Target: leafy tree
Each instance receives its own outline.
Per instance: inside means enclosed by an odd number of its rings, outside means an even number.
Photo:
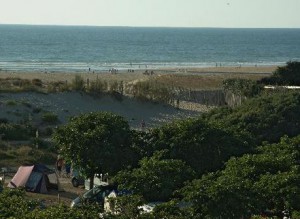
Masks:
[[[166,157],[167,156],[172,159],[180,159],[195,170],[198,175],[211,171],[215,171],[222,166],[224,162],[228,160],[232,156],[240,155],[251,150],[251,147],[245,139],[241,142],[239,136],[235,136],[230,132],[222,130],[215,125],[211,125],[199,118],[189,118],[191,119],[182,120],[173,122],[152,130],[146,135],[144,140],[147,144],[152,146],[152,150],[154,151],[167,149]],[[149,148],[145,148],[145,152],[149,153]]]
[[[182,161],[181,160],[167,159],[163,159],[164,151],[159,151],[161,152],[156,152],[153,156],[149,158],[145,157],[140,162],[140,167],[132,170],[124,170],[120,172],[115,176],[114,180],[118,183],[120,188],[125,188],[130,190],[135,193],[140,194],[148,201],[165,201],[170,199],[174,191],[182,187],[184,182],[193,178],[194,174],[193,170]]]
[[[299,185],[300,181],[299,163],[300,155],[299,150],[300,136],[292,139],[285,137],[277,144],[269,144],[259,147],[256,154],[249,155],[245,155],[240,158],[233,158],[228,161],[224,170],[206,175],[188,185],[182,190],[187,200],[193,203],[195,213],[200,214],[203,218],[207,217],[214,218],[218,217],[227,218],[235,218],[248,217],[254,214],[259,214],[268,209],[276,214],[281,212],[285,207],[289,207],[290,209],[299,210],[300,189]]]
[[[261,83],[265,84],[280,85],[300,85],[300,62],[294,61],[289,61],[291,62],[287,62],[286,66],[280,67],[277,68],[271,77],[261,79]]]
[[[227,108],[216,109],[203,116],[207,122],[220,125],[223,129],[231,131],[242,137],[248,136],[248,142],[249,138],[256,142],[256,144],[260,144],[264,141],[274,142],[278,142],[283,135],[287,135],[291,137],[295,136],[300,133],[300,92],[286,92],[284,93],[279,93],[265,94],[261,96],[247,100],[240,106],[233,109]]]
[[[131,151],[129,148],[130,129],[128,124],[121,116],[106,112],[90,113],[71,118],[68,124],[60,127],[56,130],[53,137],[58,147],[59,153],[66,159],[72,161],[72,164],[80,170],[83,174],[91,179],[91,187],[93,182],[94,173],[107,173],[112,174],[120,170],[128,164],[130,164]]]
[[[59,219],[73,218],[80,219],[92,219],[99,218],[99,213],[101,210],[99,206],[90,204],[91,205],[84,205],[79,208],[71,208],[68,206],[62,204],[58,204],[49,207],[45,209],[41,209],[37,208],[35,209],[31,212],[23,216],[22,218],[27,219],[35,218],[36,219],[54,219],[52,218]]]
[[[157,205],[154,209],[152,214],[155,219],[161,218],[176,219],[186,219],[195,218],[193,219],[200,218],[193,214],[193,212],[188,207],[184,207],[180,208],[180,204],[173,200],[171,200],[171,201]]]

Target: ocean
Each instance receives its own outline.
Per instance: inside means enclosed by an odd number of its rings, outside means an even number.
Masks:
[[[112,68],[123,70],[131,69],[183,68],[194,67],[233,66],[255,66],[283,65],[288,61],[300,61],[300,29],[235,29],[213,28],[160,28],[126,27],[95,27],[73,26],[42,26],[20,25],[0,25],[0,70],[5,71],[54,71],[67,71],[76,72],[87,71],[89,68],[94,71],[107,71]]]

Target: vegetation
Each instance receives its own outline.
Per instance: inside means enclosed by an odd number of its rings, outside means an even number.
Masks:
[[[297,84],[299,87],[300,83],[300,62],[294,61],[289,61],[291,62],[287,62],[286,66],[280,67],[279,66],[275,72],[274,72],[272,76],[267,78],[263,78],[261,81],[261,83],[265,84],[274,85],[292,85],[296,86]]]
[[[258,144],[260,144],[264,141],[274,142],[278,142],[280,138],[285,135],[291,136],[295,136],[300,133],[300,93],[291,91],[291,92],[276,93],[264,94],[258,97],[246,101],[240,106],[233,109],[231,108],[222,108],[214,110],[203,116],[210,123],[217,124],[227,130],[230,130],[238,135],[243,134],[249,137]]]
[[[240,106],[233,108],[225,107],[213,110],[199,118],[191,118],[166,124],[160,127],[144,131],[130,130],[128,123],[122,117],[109,113],[91,113],[71,118],[67,124],[59,127],[55,130],[53,138],[60,153],[86,176],[93,177],[95,173],[109,173],[120,188],[128,189],[135,194],[110,200],[117,208],[117,212],[104,214],[103,218],[231,218],[260,218],[264,215],[281,218],[283,209],[291,211],[295,219],[300,215],[300,168],[299,164],[300,156],[300,93],[294,91],[266,92],[261,90],[262,84],[247,80],[235,79],[224,81],[224,89],[247,98]],[[96,205],[85,205],[77,209],[71,209],[63,205],[56,205],[44,208],[38,200],[32,201],[19,191],[10,191],[5,189],[0,196],[0,217],[45,218],[97,218],[104,209]],[[174,89],[155,82],[140,82],[134,85],[132,92],[137,96],[155,101],[171,102]],[[15,158],[20,154],[31,156],[38,160],[46,159],[42,151],[51,149],[46,147],[39,149],[27,145],[15,150],[0,140],[0,155],[1,161]],[[122,94],[124,86],[121,82],[108,85],[101,81],[84,83],[83,78],[77,78],[77,88],[94,94],[105,92]],[[280,67],[269,80],[282,85],[296,85],[299,67],[297,62],[290,62],[284,67]],[[151,214],[142,214],[138,207],[148,201],[165,201],[162,205],[157,206]],[[10,135],[17,136],[16,132],[27,125],[13,129],[8,121],[2,118],[0,127],[6,138]],[[182,208],[179,203],[187,202],[187,207]],[[17,201],[17,206],[11,205]],[[15,81],[16,86],[20,81]],[[25,85],[32,82],[26,81]],[[30,108],[26,103],[25,107]]]
[[[31,137],[33,132],[32,127],[30,127],[26,125],[9,123],[0,123],[0,131],[2,138],[2,140],[27,140]]]
[[[58,123],[59,119],[58,121],[58,117],[57,114],[55,114],[51,112],[46,112],[42,114],[42,122],[49,124],[54,124]]]
[[[230,156],[237,156],[250,151],[252,146],[245,139],[241,140],[231,132],[223,130],[214,125],[209,124],[200,118],[196,118],[192,119],[189,119],[177,121],[149,131],[144,141],[152,148],[146,150],[149,155],[149,150],[156,151],[167,149],[166,155],[171,159],[179,159],[183,161],[193,169],[198,175],[202,175],[204,173],[216,170],[222,166],[224,162],[230,158]]]
[[[169,87],[157,82],[157,81],[150,80],[148,81],[140,81],[134,84],[132,88],[132,92],[133,96],[139,100],[146,101],[146,100],[150,101],[167,103],[172,104],[174,101],[174,90],[170,87]]]
[[[83,78],[81,78],[83,77],[79,75],[75,75],[75,77],[72,81],[72,89],[76,91],[83,91],[85,88],[85,83]]]
[[[140,167],[132,170],[126,170],[119,172],[115,178],[114,178],[118,185],[122,188],[128,189],[136,194],[140,194],[148,201],[167,201],[171,199],[174,191],[178,188],[182,187],[184,182],[191,179],[195,176],[194,171],[181,160],[167,159],[163,159],[163,151],[155,153],[152,157],[148,158],[147,157],[143,158],[140,162]]]
[[[54,132],[54,140],[57,145],[59,153],[67,160],[71,161],[73,165],[79,169],[83,174],[91,179],[91,188],[93,182],[94,174],[106,173],[113,174],[125,167],[130,161],[130,149],[128,144],[130,136],[129,124],[121,117],[111,113],[103,112],[98,113],[91,113],[71,118],[68,124],[60,127]]]
[[[240,95],[246,97],[253,97],[261,93],[262,89],[262,86],[257,84],[257,82],[249,79],[237,79],[231,78],[233,79],[228,79],[223,81],[223,88],[225,92],[229,92],[228,91],[236,95]]]
[[[95,205],[85,206],[75,209],[71,209],[65,205],[59,204],[47,208],[43,205],[42,201],[29,199],[26,195],[24,190],[14,189],[15,190],[5,189],[0,195],[0,214],[1,218],[20,218],[29,219],[33,218],[40,219],[50,219],[55,218],[62,219],[69,218],[88,219],[92,219],[99,218],[99,206]]]
[[[284,136],[278,144],[267,144],[262,146],[257,149],[257,153],[251,155],[247,154],[239,158],[233,158],[226,163],[226,168],[219,172],[208,174],[199,179],[195,180],[184,188],[182,190],[186,200],[192,202],[194,211],[203,218],[207,217],[212,218],[220,217],[225,218],[233,218],[250,217],[251,215],[264,213],[267,209],[274,215],[280,215],[284,208],[299,210],[300,189],[299,184],[300,180],[299,169],[299,150],[300,136],[291,139]]]

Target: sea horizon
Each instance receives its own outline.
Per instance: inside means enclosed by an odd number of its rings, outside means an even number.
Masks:
[[[80,72],[89,70],[96,71],[107,71],[113,68],[120,70],[134,69],[132,70],[176,68],[198,68],[222,66],[280,66],[289,61],[300,61],[300,28],[226,28],[204,27],[141,27],[119,26],[93,26],[59,25],[33,25],[11,24],[0,24],[0,71],[17,71],[30,72],[34,71],[65,72]]]

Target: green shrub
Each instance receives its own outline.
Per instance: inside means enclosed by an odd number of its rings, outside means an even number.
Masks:
[[[50,82],[47,87],[47,92],[51,93],[60,92],[68,91],[70,90],[70,86],[67,83],[67,81],[58,81],[56,82]]]
[[[85,89],[85,85],[83,77],[79,75],[75,75],[75,77],[72,81],[72,89],[78,91],[83,91]]]
[[[4,123],[7,124],[8,123],[8,119],[6,118],[0,118],[0,123]]]
[[[2,139],[5,140],[28,140],[31,134],[31,128],[24,125],[16,124],[10,124],[0,123],[0,133],[4,134],[3,135]]]
[[[165,85],[153,80],[150,81],[140,81],[134,84],[131,91],[134,96],[135,97],[139,100],[143,101],[148,100],[156,102],[160,102],[169,104],[174,102],[174,93],[170,87],[166,86]]]
[[[272,76],[270,77],[263,78],[260,82],[264,84],[279,85],[300,85],[300,62],[294,61],[289,61],[291,62],[287,62],[286,66],[280,67],[279,67],[274,71]]]
[[[47,112],[43,113],[42,117],[42,121],[45,123],[50,124],[54,124],[58,123],[59,119],[58,121],[58,117],[57,114],[55,114],[51,112]]]
[[[42,87],[42,81],[39,79],[32,79],[32,84],[35,86]]]
[[[31,104],[25,101],[20,102],[23,104],[21,105],[25,105],[23,106],[30,108],[32,107]]]
[[[27,215],[34,209],[39,205],[37,201],[25,199],[25,191],[20,189],[4,189],[2,193],[0,195],[0,214],[1,218],[26,218]]]
[[[255,81],[247,79],[243,79],[236,78],[232,79],[228,79],[223,81],[223,88],[225,91],[229,91],[233,93],[233,94],[240,95],[247,97],[253,97],[261,93],[262,89],[262,86],[260,85]]]
[[[42,110],[42,108],[36,107],[38,108],[34,108],[32,111],[32,113],[37,114],[41,112]]]
[[[18,103],[14,100],[7,100],[6,103],[7,106],[16,106],[17,104]]]
[[[99,79],[95,80],[97,81],[93,81],[90,83],[89,90],[87,90],[91,93],[96,94],[102,94],[107,91],[108,85],[106,81],[102,81]]]
[[[9,153],[1,152],[0,150],[0,159],[2,160],[15,159],[15,156],[13,155],[7,154]]]

